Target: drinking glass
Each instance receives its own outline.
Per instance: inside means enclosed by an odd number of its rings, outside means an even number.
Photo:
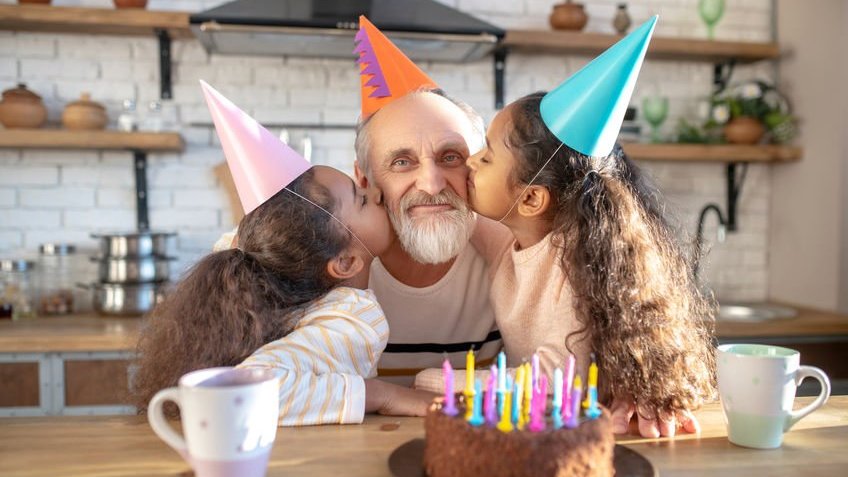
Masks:
[[[722,0],[699,0],[698,8],[701,18],[707,26],[707,33],[708,39],[714,39],[714,28],[723,15],[725,2]]]
[[[659,129],[661,125],[667,117],[669,104],[666,96],[653,95],[647,96],[643,99],[643,113],[646,120],[651,126],[652,130],[651,135],[651,142],[656,143],[662,142]]]

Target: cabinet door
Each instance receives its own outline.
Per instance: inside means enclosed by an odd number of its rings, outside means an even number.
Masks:
[[[128,373],[129,361],[125,359],[103,359],[75,360],[66,358],[64,362],[64,403],[65,407],[80,406],[127,405],[129,401]]]
[[[39,362],[0,362],[0,408],[21,407],[39,407],[41,401],[39,371]]]

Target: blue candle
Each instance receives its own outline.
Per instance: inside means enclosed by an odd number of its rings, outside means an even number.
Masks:
[[[566,428],[576,428],[579,423],[579,417],[581,401],[582,387],[582,382],[580,377],[578,374],[574,379],[573,387],[571,393],[571,404],[570,402],[571,413],[565,424]]]
[[[473,399],[474,404],[473,407],[473,413],[471,418],[468,422],[473,426],[478,426],[482,425],[485,421],[482,409],[483,394],[482,391],[482,383],[478,378],[475,382],[475,393]]]
[[[502,350],[498,355],[497,361],[498,369],[497,377],[498,379],[497,393],[498,401],[498,415],[502,415],[504,412],[504,395],[507,390],[506,381],[507,376],[506,369],[506,359],[505,354]]]
[[[560,368],[556,368],[554,372],[554,378],[552,408],[552,416],[554,428],[558,429],[562,427],[562,418],[561,414],[563,379],[563,373]]]

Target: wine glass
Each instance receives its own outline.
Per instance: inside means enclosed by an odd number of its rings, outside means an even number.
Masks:
[[[651,95],[643,98],[643,113],[646,120],[651,126],[652,130],[651,135],[651,142],[656,143],[662,142],[661,140],[659,128],[666,118],[668,113],[669,102],[667,97],[658,95]]]
[[[710,40],[714,39],[714,28],[723,15],[725,3],[724,0],[699,0],[698,8],[701,18],[707,26],[707,35]]]

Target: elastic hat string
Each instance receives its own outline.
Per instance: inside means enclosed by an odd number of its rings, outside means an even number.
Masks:
[[[559,151],[563,147],[564,143],[560,143],[560,144],[529,182],[527,185],[517,197],[512,205],[505,215],[498,221],[502,223],[519,203],[524,193],[532,186],[534,182],[549,163]]]
[[[288,192],[316,207],[325,213],[338,223],[353,236],[353,237],[369,254],[372,258],[376,258],[374,254],[370,250],[358,236],[345,224],[334,215],[323,207],[309,199],[298,193],[287,188],[283,188]]]

